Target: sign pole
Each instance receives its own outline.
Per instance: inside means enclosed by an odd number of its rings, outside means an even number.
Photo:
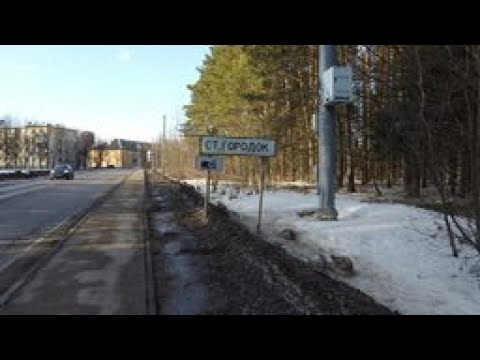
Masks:
[[[210,170],[207,170],[206,187],[205,203],[204,204],[205,218],[208,219],[208,207],[210,199]]]
[[[266,167],[267,159],[266,157],[262,157],[261,160],[261,173],[260,190],[259,207],[258,220],[257,229],[257,233],[260,233],[261,227],[261,222],[263,206],[263,197],[265,185],[265,171]]]

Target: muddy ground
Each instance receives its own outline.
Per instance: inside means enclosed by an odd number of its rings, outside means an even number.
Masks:
[[[149,204],[148,218],[157,303],[156,314],[219,314],[284,315],[319,314],[329,315],[338,314],[396,314],[361,292],[318,271],[311,266],[293,257],[280,248],[263,240],[232,219],[226,210],[214,206],[210,206],[208,222],[203,215],[203,197],[192,187],[150,177],[148,183]]]

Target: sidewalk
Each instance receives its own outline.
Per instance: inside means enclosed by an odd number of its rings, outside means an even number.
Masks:
[[[148,291],[145,252],[143,205],[145,192],[143,169],[135,172],[99,207],[92,211],[48,262],[4,309],[0,314],[73,314],[78,315],[123,314],[147,314]]]

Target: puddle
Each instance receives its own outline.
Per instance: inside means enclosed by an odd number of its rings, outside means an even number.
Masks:
[[[160,238],[162,238],[176,234],[181,230],[179,228],[174,221],[174,212],[166,212],[164,213],[156,213],[152,214],[153,216],[153,227]]]
[[[176,315],[189,315],[200,314],[206,310],[208,305],[207,301],[208,297],[207,289],[202,278],[202,274],[206,273],[206,263],[205,254],[197,251],[188,251],[196,248],[198,240],[191,234],[184,231],[176,224],[173,212],[162,212],[160,213],[152,213],[152,224],[158,236],[157,240],[163,249],[164,269],[167,281],[165,288],[168,289],[161,308],[161,314]]]
[[[170,278],[169,293],[163,307],[162,313],[173,315],[190,315],[199,314],[206,308],[207,302],[207,290],[199,276],[205,265],[203,261],[194,255],[187,254],[181,252],[182,245],[179,240],[165,245],[166,265],[166,271]],[[185,240],[191,241],[191,237],[187,234],[178,234]]]
[[[174,223],[174,212],[164,212],[160,213],[152,213],[152,218],[154,222],[157,226],[157,224],[159,225],[163,223]]]
[[[167,223],[165,224],[156,224],[154,228],[159,237],[162,238],[172,236],[177,234],[178,232],[178,227],[175,226],[175,224]]]
[[[154,201],[162,204],[166,202],[166,200],[164,196],[154,196],[153,199],[154,197]]]

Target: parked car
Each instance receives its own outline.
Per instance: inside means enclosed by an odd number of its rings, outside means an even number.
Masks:
[[[70,165],[67,164],[63,165],[56,165],[50,172],[50,178],[51,180],[58,179],[62,179],[73,180],[74,178],[74,171],[73,169]]]

